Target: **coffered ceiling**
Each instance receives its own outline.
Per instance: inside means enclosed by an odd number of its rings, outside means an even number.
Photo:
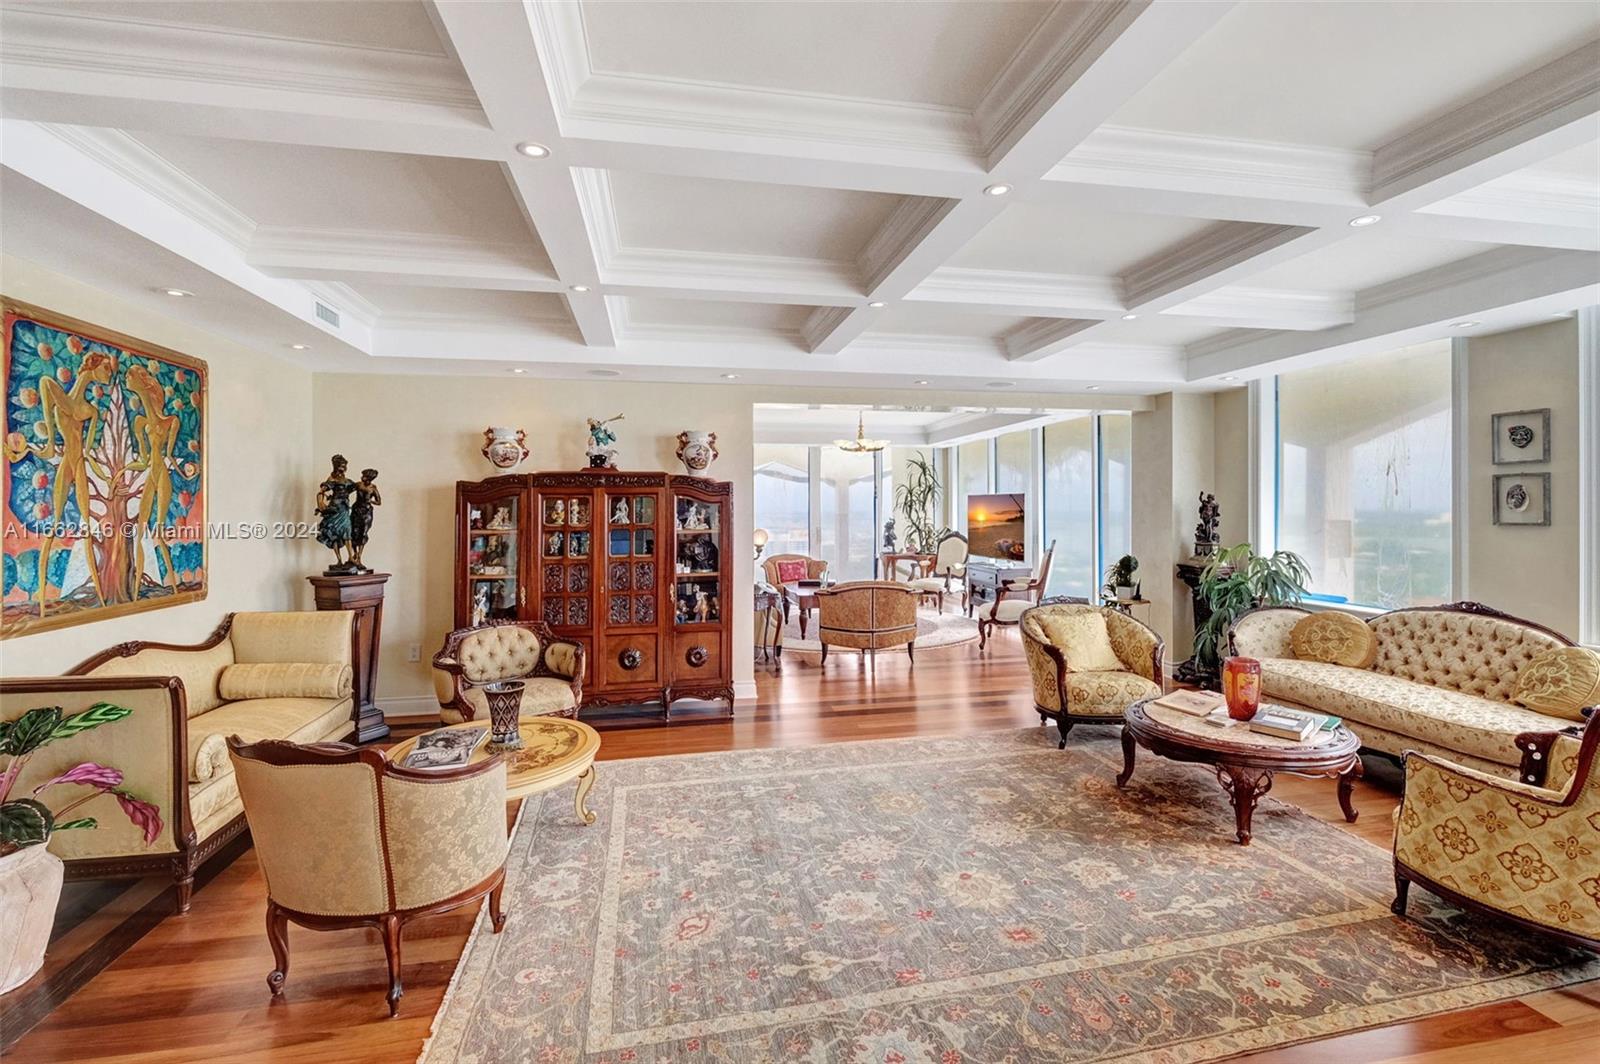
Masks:
[[[366,2],[0,2],[0,215],[7,251],[150,303],[174,285],[197,296],[162,308],[322,368],[387,372],[611,371],[651,379],[956,387],[1006,380],[1043,391],[1187,389],[1448,335],[1464,319],[1490,332],[1600,301],[1600,8],[1591,2],[1241,3],[1183,0],[1076,2]]]

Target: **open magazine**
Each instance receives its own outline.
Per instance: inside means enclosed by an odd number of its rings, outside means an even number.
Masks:
[[[488,737],[488,729],[480,728],[441,729],[422,735],[417,740],[413,750],[399,762],[402,767],[417,769],[444,769],[467,764],[476,750]]]

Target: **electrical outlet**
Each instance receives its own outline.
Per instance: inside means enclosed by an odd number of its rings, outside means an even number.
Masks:
[[[421,648],[420,644],[413,643],[409,645],[407,661],[414,663],[420,661]]]

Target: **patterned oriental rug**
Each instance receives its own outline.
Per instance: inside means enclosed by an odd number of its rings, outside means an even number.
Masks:
[[[599,821],[580,827],[565,789],[528,799],[511,845],[505,932],[491,935],[480,918],[421,1058],[426,1063],[714,1061],[896,1062],[1205,1061],[1465,1007],[1600,976],[1600,961],[1460,913],[1413,888],[1410,921],[1392,917],[1389,854],[1284,803],[1263,799],[1250,848],[1234,844],[1232,812],[1209,772],[1143,755],[1127,792],[1113,786],[1121,755],[1108,730],[1056,750],[1053,728],[944,739],[895,740],[601,763],[591,802]]]

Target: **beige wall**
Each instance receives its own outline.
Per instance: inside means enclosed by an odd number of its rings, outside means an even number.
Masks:
[[[1166,658],[1170,667],[1191,654],[1193,625],[1187,588],[1175,576],[1175,564],[1192,554],[1192,538],[1200,490],[1214,491],[1214,406],[1211,394],[1167,394],[1156,397],[1154,409],[1133,415],[1133,552],[1139,560],[1143,595],[1151,601],[1149,622],[1166,642]]]
[[[21,260],[0,258],[0,281],[7,296],[206,360],[209,368],[210,420],[208,431],[207,519],[210,524],[305,520],[312,514],[307,489],[315,480],[311,459],[311,373],[272,355],[245,348],[170,317],[148,311]],[[8,639],[0,647],[6,676],[59,673],[95,652],[129,639],[188,642],[202,640],[228,611],[297,608],[309,598],[302,596],[305,575],[312,571],[314,542],[213,537],[209,544],[209,592],[202,601]]]
[[[675,456],[677,433],[688,428],[715,431],[720,455],[708,474],[735,484],[732,547],[734,600],[742,603],[752,580],[752,551],[738,549],[752,537],[751,485],[753,476],[752,391],[741,387],[508,379],[318,374],[315,379],[313,446],[319,473],[332,453],[346,454],[353,468],[377,467],[383,500],[364,560],[377,570],[390,572],[383,623],[378,699],[390,711],[410,714],[435,711],[428,663],[453,625],[454,487],[456,480],[477,480],[496,473],[479,452],[485,426],[511,426],[526,429],[531,455],[517,471],[580,469],[585,465],[586,418],[626,414],[617,425],[619,469],[683,471]],[[734,681],[753,682],[751,610],[734,610]],[[406,661],[411,646],[419,647],[419,662]]]
[[[1221,512],[1220,534],[1222,545],[1229,546],[1248,541],[1250,534],[1249,506],[1250,502],[1249,471],[1249,394],[1246,388],[1236,388],[1214,394],[1214,411],[1213,486],[1207,489],[1215,494]],[[1198,522],[1198,512],[1188,521],[1191,526]]]
[[[1469,598],[1549,626],[1571,638],[1577,638],[1579,614],[1578,573],[1579,537],[1578,486],[1578,326],[1574,318],[1468,341],[1466,433],[1469,481],[1465,595]],[[1551,408],[1551,462],[1496,466],[1492,464],[1492,414],[1545,407]],[[1551,527],[1497,527],[1492,522],[1494,474],[1524,472],[1551,473]]]

